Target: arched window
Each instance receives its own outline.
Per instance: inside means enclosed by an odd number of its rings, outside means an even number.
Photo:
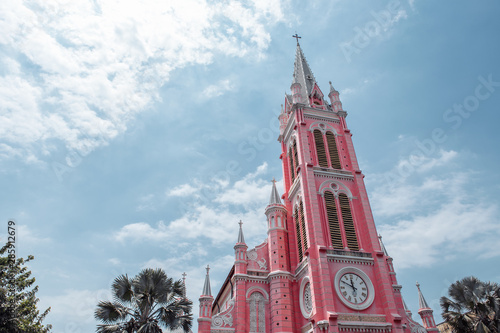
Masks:
[[[299,262],[301,262],[303,258],[302,245],[300,227],[300,222],[298,210],[298,207],[296,206],[294,213],[295,226],[296,232],[297,246],[298,252]]]
[[[250,332],[265,332],[265,301],[264,297],[261,293],[257,292],[253,292],[249,297],[250,301]]]
[[[316,148],[318,163],[321,167],[327,168],[328,166],[325,147],[322,132],[317,129],[313,131]]]
[[[296,171],[299,163],[298,162],[298,158],[297,145],[295,140],[293,140],[293,144],[292,145],[293,149],[294,161],[294,168]]]
[[[342,192],[339,196],[339,200],[340,208],[342,216],[344,228],[348,248],[355,251],[359,250],[359,247],[355,229],[352,215],[350,205],[349,198]]]
[[[333,169],[341,169],[341,165],[340,161],[335,137],[333,133],[327,131],[326,135],[327,143],[330,157],[330,161]]]
[[[337,207],[333,193],[326,191],[324,195],[328,222],[330,234],[332,245],[335,248],[343,249],[343,245],[338,216]]]
[[[305,218],[303,206],[303,202],[301,200],[299,207],[299,215],[302,232],[302,238],[303,248],[303,252],[305,252],[308,248],[307,236],[306,231]]]
[[[292,147],[290,146],[288,154],[289,158],[290,171],[291,181],[293,183],[295,179],[295,172],[293,160]]]

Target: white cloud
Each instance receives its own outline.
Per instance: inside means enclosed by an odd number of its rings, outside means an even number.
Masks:
[[[174,188],[167,194],[181,197],[184,211],[183,215],[178,218],[168,222],[160,221],[154,226],[148,223],[142,222],[129,224],[123,227],[112,236],[114,240],[122,242],[129,240],[136,242],[152,241],[159,242],[167,242],[181,237],[185,239],[208,239],[215,244],[220,244],[224,242],[235,242],[237,235],[238,221],[243,220],[245,236],[250,239],[256,235],[264,236],[259,242],[265,239],[266,224],[264,214],[264,210],[268,202],[271,191],[271,182],[260,177],[267,173],[267,162],[257,167],[256,171],[248,174],[230,186],[226,185],[222,186],[215,178],[211,183],[204,183],[194,180],[192,184],[184,184]],[[283,184],[279,183],[278,188]]]
[[[421,156],[411,173],[392,178],[395,182],[387,183],[384,176],[372,175],[366,178],[373,179],[374,191],[371,192],[371,202],[376,221],[384,221],[383,225],[379,223],[378,230],[382,235],[387,249],[395,260],[395,265],[399,268],[431,266],[443,261],[456,259],[462,256],[472,256],[486,258],[500,255],[496,242],[500,236],[499,206],[474,188],[474,173],[470,171],[458,171],[455,161],[468,156],[462,156],[454,151],[440,151],[438,156]],[[397,164],[392,173],[397,175],[402,165],[413,159],[411,155]]]
[[[203,90],[202,95],[203,97],[207,98],[211,98],[220,96],[229,91],[235,90],[235,86],[233,82],[229,79],[225,79],[217,82],[216,84],[210,85]]]
[[[112,300],[110,290],[106,289],[92,290],[83,290],[71,289],[65,291],[61,294],[55,296],[47,295],[41,298],[40,308],[44,309],[50,306],[51,310],[45,321],[52,324],[62,332],[71,332],[84,331],[95,325],[94,312],[99,301],[104,300]],[[65,318],[59,322],[56,320]]]
[[[199,191],[199,187],[195,187],[190,184],[182,184],[168,191],[167,192],[167,196],[173,196],[184,197],[192,195]]]
[[[84,155],[105,144],[124,131],[136,114],[145,110],[159,97],[159,88],[168,81],[171,71],[192,64],[209,64],[215,54],[237,57],[249,56],[261,57],[271,41],[267,26],[284,20],[281,2],[245,1],[210,2],[205,0],[189,0],[176,2],[140,1],[107,1],[102,3],[73,1],[53,2],[41,0],[27,3],[3,1],[0,6],[0,44],[5,51],[0,67],[0,98],[3,102],[0,111],[0,135],[3,139],[0,157],[35,160],[50,155],[61,142],[67,149]],[[211,88],[214,95],[233,88],[233,84],[228,79]]]

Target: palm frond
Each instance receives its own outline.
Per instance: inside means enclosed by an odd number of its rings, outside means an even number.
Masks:
[[[126,319],[129,314],[130,309],[126,307],[119,303],[114,303],[106,301],[99,302],[96,311],[95,309],[94,317],[99,320],[107,324],[110,324],[118,321],[122,321]]]
[[[114,297],[118,300],[122,302],[131,303],[133,295],[132,284],[130,280],[126,274],[125,275],[121,275],[116,278],[115,279],[112,285],[112,289]]]

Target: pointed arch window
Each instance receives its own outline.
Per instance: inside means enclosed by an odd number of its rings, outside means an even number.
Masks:
[[[292,147],[290,146],[288,154],[289,158],[290,174],[292,184],[293,183],[295,179],[295,170],[293,160]]]
[[[297,170],[298,164],[298,154],[296,140],[293,140],[293,144],[292,145],[293,149],[294,161],[294,169]]]
[[[323,137],[323,135],[321,131],[317,129],[316,128],[313,132],[315,142],[316,150],[318,161],[318,163],[321,167],[326,168],[328,167],[328,163],[326,153]]]
[[[306,231],[305,218],[303,206],[303,202],[301,201],[299,205],[299,215],[302,234],[303,252],[305,252],[308,248],[307,236]]]
[[[297,205],[294,212],[295,227],[297,243],[297,247],[298,251],[299,262],[301,262],[303,258],[302,245],[301,234],[300,227],[299,210]]]
[[[345,234],[347,242],[347,245],[350,250],[357,251],[359,250],[359,247],[355,229],[350,205],[350,201],[346,194],[340,192],[339,197],[340,209],[341,211]]]
[[[338,216],[337,207],[333,193],[327,190],[324,195],[329,229],[332,246],[335,248],[343,249],[343,245],[341,233],[339,220]]]
[[[250,332],[265,332],[265,300],[261,293],[257,292],[253,292],[249,298],[250,300]]]
[[[327,142],[329,153],[330,160],[332,168],[337,169],[341,169],[341,165],[337,147],[336,142],[335,136],[332,132],[327,132],[326,135]]]

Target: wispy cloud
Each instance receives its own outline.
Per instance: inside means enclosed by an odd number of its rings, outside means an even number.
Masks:
[[[178,218],[168,222],[160,221],[154,225],[144,222],[139,222],[125,225],[113,235],[113,239],[120,242],[128,240],[136,242],[153,241],[158,242],[182,238],[193,239],[208,239],[215,244],[234,241],[237,233],[237,221],[242,220],[245,224],[245,234],[249,237],[265,234],[266,226],[263,212],[271,192],[271,182],[261,178],[267,171],[267,163],[263,163],[253,172],[249,173],[240,180],[231,185],[225,184],[221,185],[216,179],[209,183],[203,183],[195,180],[191,183],[179,185],[167,193],[172,197],[176,196],[182,198],[185,209],[183,215]],[[210,192],[210,196],[203,195]]]
[[[235,89],[235,84],[229,79],[225,79],[218,81],[216,84],[210,85],[203,90],[202,95],[205,98],[212,98],[220,96],[229,91],[231,91]]]
[[[252,1],[211,2],[202,0],[190,0],[179,2],[160,2],[148,0],[141,2],[128,1],[86,2],[65,2],[64,5],[41,1],[27,3],[3,2],[0,12],[0,47],[4,56],[0,66],[0,98],[2,102],[0,117],[0,135],[4,141],[0,147],[0,158],[20,158],[30,162],[45,158],[62,144],[69,150],[84,155],[107,143],[125,130],[136,114],[148,109],[152,102],[159,99],[159,88],[167,82],[173,70],[193,64],[207,64],[212,62],[215,54],[236,57],[248,56],[261,57],[271,40],[267,25],[284,20],[280,1],[269,4],[258,0]],[[222,81],[210,89],[214,95],[232,88],[231,81]]]
[[[375,179],[371,185],[376,185],[371,197],[372,207],[376,220],[386,221],[378,226],[378,230],[383,236],[384,242],[389,252],[395,259],[395,264],[400,269],[410,267],[427,267],[443,261],[456,259],[460,256],[471,255],[483,258],[499,256],[500,252],[495,244],[500,236],[499,219],[500,208],[497,203],[477,191],[474,187],[475,173],[458,168],[454,163],[457,159],[467,157],[453,151],[440,151],[437,157],[423,157],[420,170],[411,177],[399,177],[397,182],[389,184],[383,182],[383,177],[372,175],[368,178]],[[393,170],[394,173],[411,156],[400,161]]]

